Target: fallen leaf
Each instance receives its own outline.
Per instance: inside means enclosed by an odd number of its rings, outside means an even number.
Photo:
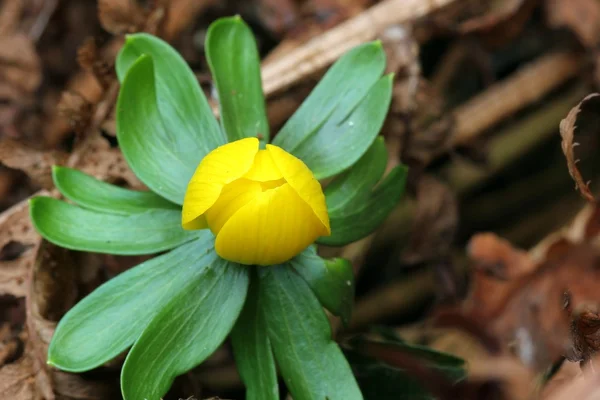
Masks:
[[[24,200],[0,214],[0,247],[2,250],[0,253],[4,253],[4,257],[0,258],[0,295],[11,295],[17,297],[25,297],[27,288],[28,276],[33,265],[33,261],[40,238],[33,228],[29,216],[28,200]],[[12,254],[6,254],[6,249],[11,245],[15,247],[17,251]],[[49,195],[49,192],[39,192],[40,195]]]
[[[40,376],[40,371],[31,356],[28,349],[21,358],[15,362],[0,366],[0,396],[5,399],[16,400],[40,400],[55,399],[47,379],[43,376]],[[45,388],[40,388],[38,381],[44,382]]]
[[[57,112],[62,116],[68,119],[71,126],[74,131],[79,134],[82,134],[89,125],[92,117],[93,105],[78,93],[70,91],[65,91],[62,95],[59,103],[57,106]]]
[[[31,93],[37,89],[41,81],[41,64],[33,43],[26,35],[20,34],[16,34],[11,36],[0,36],[0,93],[6,94],[8,89],[1,89],[4,87],[11,87],[21,93],[21,95]],[[14,101],[19,101],[19,98],[13,98]]]
[[[48,151],[38,150],[25,145],[18,141],[7,137],[4,137],[0,139],[0,162],[5,165],[11,168],[23,171],[37,184],[44,188],[49,189],[53,187],[51,172],[52,165],[60,165],[64,163],[68,155],[62,152],[49,150]]]
[[[591,364],[582,369],[576,364],[566,362],[556,376],[546,386],[541,397],[542,400],[597,400],[600,396],[600,374],[594,365],[599,361],[595,358]]]
[[[571,228],[551,237],[529,253],[512,247],[509,243],[491,234],[476,235],[470,242],[468,252],[476,267],[471,294],[461,307],[465,316],[481,326],[514,352],[524,364],[541,372],[562,357],[572,361],[590,361],[600,348],[600,294],[598,290],[600,279],[600,249],[597,245],[597,230],[590,228],[597,225],[600,212],[597,206],[591,213],[588,206],[575,220]]]
[[[578,144],[574,139],[577,120],[577,117],[585,102],[595,99],[600,95],[595,93],[587,96],[576,106],[569,112],[566,118],[561,121],[560,126],[560,134],[562,139],[561,146],[566,159],[569,172],[576,184],[576,189],[578,189],[583,197],[590,202],[595,202],[595,198],[589,188],[589,182],[585,182],[577,166],[578,160],[575,155],[574,149]]]

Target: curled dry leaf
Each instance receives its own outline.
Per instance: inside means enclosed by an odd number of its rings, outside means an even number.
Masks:
[[[556,28],[569,28],[583,45],[592,48],[598,45],[600,41],[600,3],[595,0],[545,0],[545,6],[546,18],[550,26]]]
[[[47,399],[92,400],[119,398],[118,383],[118,371],[109,370],[97,376],[85,376],[59,371],[46,366],[46,358],[48,347],[58,321],[75,303],[81,295],[80,285],[88,280],[90,275],[96,275],[98,271],[98,263],[86,259],[82,261],[81,257],[85,255],[62,248],[42,240],[34,252],[33,263],[28,276],[27,307],[27,347],[29,351],[23,356],[33,364],[33,370],[41,379],[36,379],[37,392],[50,393],[45,395]]]
[[[575,148],[578,144],[574,139],[577,120],[577,117],[584,103],[599,96],[600,95],[595,93],[587,96],[576,106],[569,112],[566,118],[561,121],[560,126],[560,134],[562,139],[561,146],[566,159],[569,172],[576,184],[576,189],[578,189],[583,197],[590,202],[595,202],[595,198],[589,188],[589,183],[585,182],[577,166],[578,160],[575,154]]]

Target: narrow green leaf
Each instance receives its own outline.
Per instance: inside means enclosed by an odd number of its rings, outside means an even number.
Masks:
[[[419,380],[411,376],[409,372],[402,370],[350,351],[346,351],[345,353],[349,360],[356,375],[359,386],[366,399],[389,400],[437,400]]]
[[[174,203],[182,204],[187,185],[198,164],[208,152],[225,143],[225,139],[191,71],[180,56],[167,44],[154,37],[144,34],[136,34],[129,37],[117,60],[117,70],[122,80],[116,111],[117,135],[122,152],[133,171],[150,189]]]
[[[333,314],[337,316],[341,317],[343,323],[348,324],[351,314],[354,297],[354,276],[352,266],[350,262],[344,259],[338,258],[327,260],[320,257],[317,254],[315,245],[310,247],[290,261],[291,266],[302,276],[311,288],[323,306]]]
[[[410,371],[394,366],[394,360],[397,356],[405,360],[407,356],[415,358],[422,368],[430,368],[439,372],[447,378],[450,384],[460,381],[466,377],[465,364],[463,360],[450,354],[439,352],[425,346],[417,345],[397,340],[373,340],[360,336],[352,339],[345,351],[358,379],[361,389],[367,398],[373,397],[384,400],[408,399],[406,400],[432,400],[436,398],[429,391],[426,385],[414,378]]]
[[[342,123],[382,75],[386,65],[385,55],[380,42],[371,42],[352,49],[339,59],[327,72],[308,97],[276,136],[273,143],[292,153],[305,141],[309,140],[327,121],[335,125]]]
[[[203,267],[214,262],[217,257],[212,248],[214,244],[214,236],[208,231],[203,231],[198,239],[185,244],[166,254],[158,256],[135,267],[106,282],[72,308],[61,320],[57,327],[49,347],[48,363],[63,370],[74,372],[80,372],[92,369],[112,359],[130,347],[139,336],[155,314],[188,282],[201,273]]]
[[[55,166],[52,171],[54,183],[60,192],[67,198],[85,208],[96,211],[125,215],[140,212],[144,212],[150,209],[179,209],[176,205],[150,191],[136,191],[123,188],[102,181],[75,169]]]
[[[181,228],[181,214],[179,210],[154,209],[141,213],[126,215],[105,214],[87,210],[65,202],[49,197],[36,197],[30,201],[30,216],[36,229],[44,238],[57,245],[74,250],[126,255],[143,254],[151,254],[173,248],[193,239],[198,233],[185,231]]]
[[[387,152],[384,141],[382,137],[377,137],[369,149],[351,169],[337,177],[326,187],[324,193],[326,197],[328,211],[330,215],[335,213],[344,209],[352,209],[358,207],[371,196],[372,189],[380,180],[384,174],[387,162]]]
[[[398,203],[404,191],[407,172],[407,168],[403,166],[398,166],[393,169],[378,185],[372,193],[370,197],[359,206],[341,209],[330,215],[331,236],[319,238],[317,242],[321,244],[335,246],[341,246],[363,238],[374,231],[385,219]]]
[[[458,381],[464,379],[466,376],[465,364],[464,360],[451,354],[441,352],[426,346],[406,342],[399,340],[373,340],[364,336],[355,336],[349,343],[352,349],[364,355],[377,358],[378,354],[385,354],[386,357],[393,359],[395,354],[406,354],[418,359],[425,365],[437,370],[445,375],[450,381]]]
[[[124,400],[137,400],[141,399],[158,400],[167,392],[176,376],[180,375],[198,365],[215,351],[230,332],[243,307],[249,283],[249,268],[217,258],[214,262],[206,266],[183,286],[151,321],[128,354],[121,373],[121,384]]]
[[[360,400],[362,396],[348,364],[336,343],[332,341],[329,323],[323,310],[308,285],[288,264],[260,269],[260,302],[265,315],[268,332],[277,362],[287,386],[295,400]]]
[[[237,368],[246,387],[246,400],[279,400],[279,393],[275,363],[264,317],[259,300],[259,283],[258,276],[252,276],[249,290],[245,305],[231,333],[232,342]]]
[[[383,125],[391,100],[393,75],[389,74],[383,77],[376,82],[357,106],[341,122],[334,119],[327,120],[319,129],[296,147],[292,152],[297,157],[304,161],[318,179],[328,178],[345,170],[359,160],[372,144]]]
[[[239,16],[222,18],[211,24],[207,32],[205,48],[206,55],[219,97],[221,122],[230,141],[238,140],[247,137],[258,137],[263,144],[269,142],[269,126],[265,109],[265,102],[262,90],[260,67],[260,60],[255,40],[251,30]]]

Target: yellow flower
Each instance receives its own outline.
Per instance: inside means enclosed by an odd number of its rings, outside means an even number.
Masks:
[[[259,141],[255,138],[246,138],[219,147],[211,152],[201,161],[188,185],[183,204],[182,227],[189,230],[210,228],[216,237],[215,250],[222,258],[243,264],[270,265],[284,262],[292,258],[320,237],[330,235],[329,218],[321,185],[302,161],[276,146],[267,144],[266,150],[259,150]]]

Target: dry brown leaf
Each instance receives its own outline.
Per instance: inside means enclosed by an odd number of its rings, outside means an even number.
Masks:
[[[44,188],[49,189],[53,187],[51,172],[52,165],[60,165],[64,163],[66,159],[66,153],[55,151],[45,151],[37,150],[22,144],[16,140],[4,137],[0,139],[0,162],[8,167],[24,171],[34,182]]]
[[[144,9],[137,4],[136,0],[98,0],[98,15],[103,28],[114,35],[118,35],[126,33],[131,33],[142,30],[145,23],[147,15]]]
[[[203,11],[211,5],[218,3],[218,0],[171,0],[168,4],[168,8],[166,12],[166,19],[162,30],[163,36],[166,40],[171,40],[177,37],[181,31],[190,26],[190,25],[198,16]]]
[[[587,96],[576,106],[569,112],[566,118],[561,121],[560,126],[560,134],[562,139],[561,146],[566,159],[569,172],[576,184],[576,189],[578,189],[583,197],[590,202],[595,202],[595,198],[589,188],[589,183],[584,181],[582,176],[576,164],[577,164],[578,160],[575,155],[574,149],[577,145],[577,143],[574,139],[577,120],[577,117],[584,103],[589,100],[597,97],[600,95],[595,93]]]
[[[28,276],[30,270],[33,264],[33,260],[39,240],[39,236],[34,230],[29,217],[29,212],[28,201],[24,200],[0,214],[0,254],[5,253],[4,257],[0,259],[0,295],[10,294],[16,297],[24,297],[26,293]],[[10,246],[14,247],[16,251],[9,255],[4,252]],[[40,192],[37,194],[48,195],[48,192]]]
[[[515,248],[507,241],[491,233],[483,233],[473,236],[468,244],[467,251],[470,258],[474,263],[474,284],[470,297],[463,307],[476,320],[481,320],[491,314],[497,313],[503,305],[516,280],[532,272],[535,268],[535,264],[526,252]],[[494,277],[499,279],[489,279]]]
[[[600,3],[595,0],[545,0],[545,6],[546,18],[550,26],[556,28],[567,28],[572,30],[582,44],[588,47],[596,47],[600,41]]]
[[[23,93],[30,93],[37,89],[41,81],[41,64],[33,43],[30,38],[22,34],[16,34],[11,36],[0,36],[0,87],[12,87],[17,89]],[[0,90],[1,93],[5,90]]]
[[[88,38],[78,50],[77,55],[77,60],[79,64],[83,69],[91,72],[103,89],[107,89],[116,78],[112,59],[110,60],[103,58],[101,52],[94,38]]]
[[[108,373],[90,377],[59,371],[46,366],[46,358],[48,347],[58,321],[75,303],[81,295],[79,285],[85,280],[87,275],[96,275],[98,271],[98,263],[92,262],[88,259],[83,260],[78,257],[86,255],[71,251],[52,244],[43,240],[35,253],[35,259],[30,274],[29,289],[27,293],[27,319],[28,345],[31,349],[30,353],[34,364],[38,366],[40,372],[51,385],[52,393],[47,399],[84,400],[98,400],[119,398],[118,372]],[[43,382],[37,382],[38,391],[43,388]]]
[[[145,188],[144,186],[131,170],[119,149],[110,147],[108,141],[99,134],[94,134],[85,141],[70,158],[68,165],[78,169],[99,179],[111,182],[125,181],[131,187],[137,189]]]
[[[78,93],[69,91],[63,92],[59,103],[57,106],[57,112],[62,116],[68,119],[71,126],[74,131],[80,134],[89,126],[92,117],[93,105]]]
[[[509,243],[490,234],[476,236],[472,239],[468,249],[471,258],[479,268],[475,271],[472,293],[462,307],[464,315],[483,326],[487,331],[515,352],[524,364],[541,371],[563,356],[572,361],[589,361],[600,348],[600,295],[598,289],[600,278],[600,249],[597,245],[600,211],[597,206],[594,210],[584,209],[569,230],[551,237],[529,253],[513,248]]]
[[[552,379],[545,387],[540,398],[543,400],[597,400],[600,396],[600,374],[597,369],[597,364],[599,360],[595,358],[582,370],[578,364],[566,362]]]
[[[40,374],[39,366],[36,364],[29,351],[26,351],[20,359],[12,363],[0,366],[0,397],[4,399],[17,400],[46,400],[54,398],[51,388],[44,376]],[[38,385],[38,381],[45,383],[43,388]]]
[[[24,0],[15,0],[11,1],[5,1],[0,4],[0,37],[7,36],[15,32],[17,28],[21,21],[21,14],[24,9],[26,4]]]

